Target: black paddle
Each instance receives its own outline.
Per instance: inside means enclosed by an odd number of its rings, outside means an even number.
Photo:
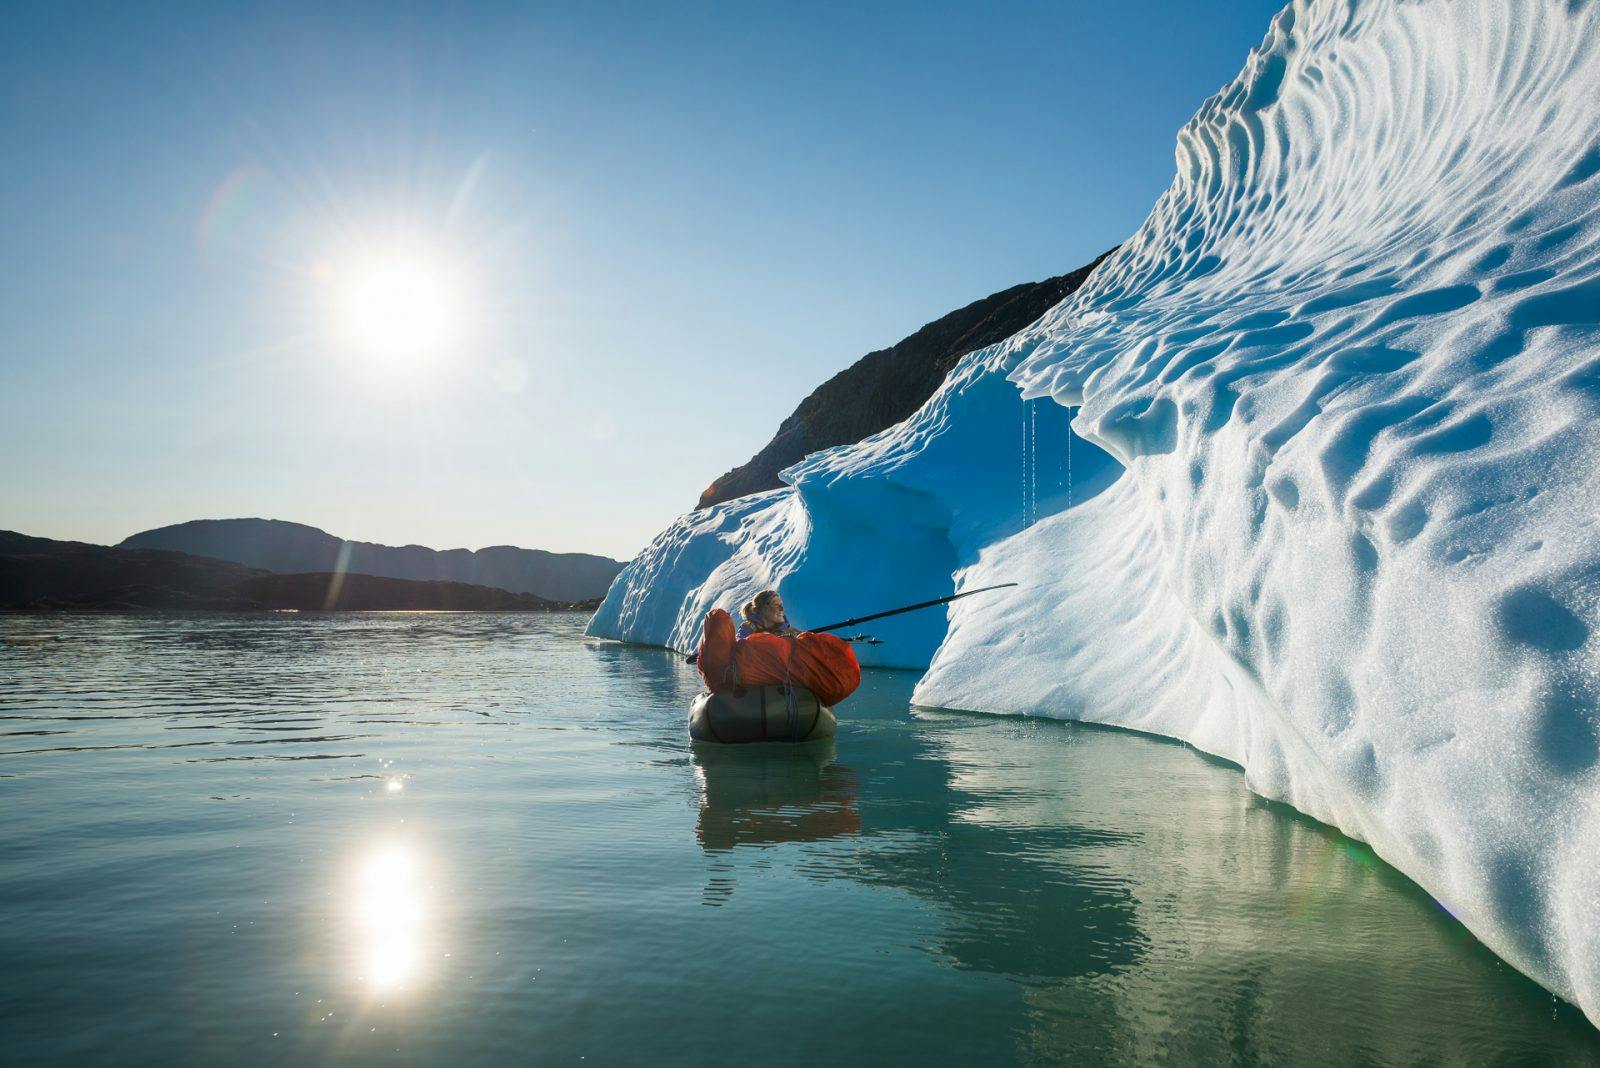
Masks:
[[[969,596],[1002,588],[1015,587],[1017,583],[1011,582],[973,590],[885,611],[845,620],[820,627],[808,628],[812,633],[823,633],[858,625],[862,623],[948,603]]]
[[[832,623],[823,627],[807,628],[811,633],[824,633],[857,625],[866,622],[945,604],[969,596],[1002,588],[1015,587],[1018,583],[1010,582],[963,592],[945,597],[917,603],[885,611]],[[693,663],[697,658],[697,653],[686,654],[686,661]],[[877,640],[870,640],[870,644],[878,644]]]

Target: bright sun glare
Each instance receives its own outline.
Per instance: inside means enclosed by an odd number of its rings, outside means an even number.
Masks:
[[[391,847],[378,850],[366,858],[358,877],[355,905],[362,932],[363,973],[371,987],[381,992],[402,989],[417,976],[422,959],[422,943],[426,913],[420,865],[416,856],[403,848]]]
[[[338,286],[337,325],[345,343],[377,358],[412,361],[432,359],[463,341],[464,313],[459,283],[442,261],[415,253],[396,253],[369,257],[350,264],[335,281]]]

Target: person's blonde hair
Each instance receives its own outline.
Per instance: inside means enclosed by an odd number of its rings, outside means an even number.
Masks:
[[[741,611],[745,623],[753,628],[761,626],[764,613],[771,603],[779,598],[779,593],[771,588],[757,593],[751,600],[744,605]]]

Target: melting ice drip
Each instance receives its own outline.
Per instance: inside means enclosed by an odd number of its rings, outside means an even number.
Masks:
[[[1067,507],[1073,507],[1073,477],[1072,454],[1072,433],[1069,422],[1068,431],[1068,437],[1064,453],[1064,464],[1066,475],[1066,495]]]
[[[865,442],[814,455],[784,473],[792,487],[688,515],[663,533],[620,575],[590,628],[598,634],[688,648],[707,607],[736,605],[761,585],[779,585],[799,618],[849,615],[874,591],[888,604],[928,597],[940,587],[1024,581],[1026,596],[955,604],[934,633],[902,632],[868,655],[927,668],[916,700],[950,707],[1086,718],[1172,735],[1242,764],[1252,788],[1366,840],[1515,966],[1600,1017],[1600,597],[1600,168],[1600,4],[1528,0],[1318,1],[1286,8],[1234,82],[1207,102],[1178,136],[1176,177],[1141,228],[1070,298],[1014,339],[967,357],[919,413]],[[1025,399],[1021,525],[1014,476],[1018,390]],[[1039,495],[1054,479],[1037,464],[1058,455],[1069,490]]]
[[[1021,527],[1025,529],[1032,526],[1038,519],[1038,429],[1037,406],[1033,400],[1023,401],[1022,410],[1022,482]]]

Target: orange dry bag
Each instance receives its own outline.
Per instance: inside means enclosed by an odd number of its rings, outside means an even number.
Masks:
[[[726,692],[741,684],[734,673],[733,653],[736,637],[736,631],[729,614],[723,609],[713,609],[706,617],[703,636],[697,655],[697,666],[704,683],[711,692]]]
[[[708,614],[698,659],[700,674],[711,692],[727,692],[737,687],[788,684],[806,687],[825,705],[830,707],[846,699],[860,684],[860,667],[848,643],[831,634],[804,632],[792,637],[760,632],[737,641],[731,618],[723,609],[714,609]]]

